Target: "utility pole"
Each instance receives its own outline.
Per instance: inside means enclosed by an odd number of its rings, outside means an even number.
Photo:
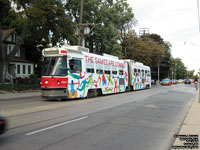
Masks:
[[[80,10],[80,22],[78,23],[82,24],[83,12],[83,0],[81,0],[81,2],[80,7],[81,5]]]
[[[80,5],[80,17],[78,29],[78,45],[81,46],[82,46],[82,37],[83,39],[82,32],[82,28],[83,24],[82,26],[83,18],[83,0],[81,0]]]
[[[176,81],[176,61],[174,61],[174,66],[175,68],[174,69],[175,73],[174,78]]]
[[[160,82],[160,60],[158,63],[158,85]]]

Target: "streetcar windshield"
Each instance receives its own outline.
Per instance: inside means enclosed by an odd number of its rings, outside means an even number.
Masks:
[[[61,57],[45,57],[43,62],[42,73],[43,76],[66,76],[67,74],[67,58],[63,56]]]

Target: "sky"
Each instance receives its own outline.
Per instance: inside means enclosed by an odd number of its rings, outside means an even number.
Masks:
[[[190,70],[195,70],[196,73],[199,72],[200,66],[200,36],[198,16],[197,0],[127,0],[130,7],[132,7],[135,18],[138,22],[136,27],[133,28],[139,33],[139,28],[149,28],[149,33],[154,35],[154,33],[159,35],[166,41],[170,42],[172,45],[172,56],[175,58],[181,58],[186,67]]]

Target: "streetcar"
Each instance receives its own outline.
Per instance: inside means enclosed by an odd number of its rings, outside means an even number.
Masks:
[[[120,60],[118,57],[106,54],[100,55],[89,53],[89,49],[84,47],[76,46],[64,46],[60,48],[47,48],[43,49],[42,54],[44,59],[43,61],[41,83],[41,97],[53,99],[55,98],[64,99],[82,98],[93,97],[103,95],[123,92],[133,90],[139,90],[151,87],[151,76],[150,67],[146,66],[141,63],[130,60]]]

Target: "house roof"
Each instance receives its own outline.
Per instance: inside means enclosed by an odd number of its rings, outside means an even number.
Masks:
[[[31,61],[20,58],[14,57],[12,60],[12,62],[16,62],[27,63],[34,63]]]
[[[11,29],[5,30],[0,29],[1,34],[0,35],[2,35],[2,40],[6,40],[15,30],[15,28]]]

